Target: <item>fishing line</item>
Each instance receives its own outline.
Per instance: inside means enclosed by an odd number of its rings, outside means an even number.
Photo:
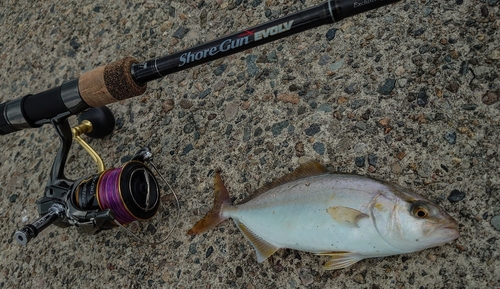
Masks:
[[[166,180],[156,167],[153,162],[149,161],[149,165],[151,165],[155,171],[160,177],[166,185],[173,196],[174,196],[177,209],[176,217],[174,223],[164,239],[156,242],[150,242],[145,240],[134,233],[123,225],[126,225],[128,219],[126,218],[120,220],[117,216],[114,222],[117,225],[122,228],[126,231],[137,240],[144,244],[153,246],[162,244],[167,241],[173,232],[179,221],[180,217],[180,203],[177,195],[171,186]],[[126,208],[123,207],[123,201],[118,203],[113,203],[111,206],[119,212],[123,212],[123,208],[127,212],[126,216],[133,218]],[[114,194],[113,200],[117,200],[116,189],[114,192],[107,191],[107,193]],[[167,210],[162,203],[162,212],[168,211]]]

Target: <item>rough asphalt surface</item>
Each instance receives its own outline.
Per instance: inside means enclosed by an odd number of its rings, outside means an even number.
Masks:
[[[145,95],[109,106],[118,121],[112,134],[100,140],[86,138],[101,155],[108,167],[118,167],[144,146],[151,146],[157,164],[181,199],[180,221],[170,239],[163,245],[153,247],[141,244],[120,228],[93,235],[80,234],[75,228],[49,227],[24,248],[11,239],[15,230],[37,219],[36,199],[41,198],[59,143],[53,128],[48,125],[0,137],[0,224],[0,288],[500,288],[500,76],[500,0],[404,0],[399,3],[324,26],[151,82]],[[190,237],[185,233],[212,205],[213,171],[219,167],[236,203],[263,184],[285,174],[308,159],[315,159],[334,171],[368,175],[408,187],[442,205],[460,224],[461,237],[448,245],[411,254],[365,260],[340,271],[324,271],[321,266],[329,257],[283,249],[261,264],[256,261],[255,252],[230,220],[200,236]],[[94,68],[130,55],[143,62],[319,4],[321,0],[259,0],[141,1],[3,0],[0,9],[0,102],[60,85]],[[164,197],[164,212],[152,221],[127,226],[149,240],[163,238],[171,227],[177,210],[171,196]],[[95,173],[95,164],[83,150],[74,144],[65,173],[74,180]]]

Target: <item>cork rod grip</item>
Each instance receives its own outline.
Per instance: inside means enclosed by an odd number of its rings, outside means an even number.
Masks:
[[[131,76],[131,65],[138,62],[134,57],[127,57],[110,64],[96,68],[81,75],[78,81],[78,88],[83,101],[92,107],[98,107],[126,99],[143,94],[145,92],[147,85],[138,85]]]

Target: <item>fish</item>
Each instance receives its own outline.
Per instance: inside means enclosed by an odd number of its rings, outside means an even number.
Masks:
[[[282,247],[332,257],[322,266],[326,270],[334,270],[348,267],[363,259],[410,253],[445,244],[459,238],[458,223],[439,206],[416,193],[398,185],[364,176],[338,173],[331,173],[317,161],[309,161],[292,172],[265,185],[253,193],[251,197],[236,205],[232,204],[228,191],[223,182],[219,171],[215,172],[214,189],[214,204],[211,210],[188,231],[188,235],[197,235],[215,227],[225,220],[231,218],[244,236],[255,249],[258,262],[262,262]]]

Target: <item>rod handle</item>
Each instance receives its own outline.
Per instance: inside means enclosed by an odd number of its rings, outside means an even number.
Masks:
[[[132,77],[131,70],[132,64],[139,63],[134,57],[125,57],[125,58],[89,71],[81,75],[78,81],[78,86],[80,95],[83,101],[91,107],[98,107],[123,100],[143,94],[147,88],[147,84],[137,84]]]

